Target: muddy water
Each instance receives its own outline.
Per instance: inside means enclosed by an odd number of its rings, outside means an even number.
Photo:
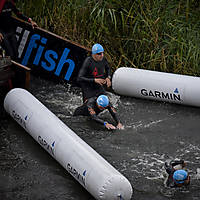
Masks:
[[[40,79],[32,77],[30,92],[40,100],[45,106],[55,114],[69,127],[108,161],[118,170],[129,179],[134,189],[133,200],[165,200],[169,199],[200,200],[200,194],[200,108],[188,107],[165,103],[118,96],[109,92],[111,101],[117,109],[122,122],[125,126],[125,130],[108,131],[99,125],[93,122],[88,117],[73,117],[72,114],[76,107],[80,105],[82,100],[80,90],[76,88],[72,88],[68,85],[57,84]],[[1,108],[0,131],[0,200],[65,200],[93,200],[93,197],[72,178],[64,168],[63,168],[46,152],[14,121]],[[191,175],[191,184],[188,188],[174,189],[166,188],[163,183],[165,179],[164,166],[164,162],[176,158],[184,159],[187,163],[187,167]],[[105,112],[100,116],[108,121],[112,122],[109,113]]]

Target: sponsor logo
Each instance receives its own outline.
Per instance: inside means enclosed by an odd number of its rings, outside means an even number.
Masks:
[[[33,34],[30,39],[29,41],[28,38],[30,32],[26,30],[25,30],[22,37],[20,44],[19,43],[18,54],[19,58],[21,58],[23,51],[25,51],[24,57],[22,59],[22,64],[26,66],[29,62],[29,58],[32,57],[33,59],[33,64],[37,66],[39,65],[40,66],[47,71],[54,71],[55,76],[60,76],[63,66],[68,66],[67,72],[66,73],[64,79],[68,81],[70,78],[74,70],[75,66],[75,62],[71,59],[67,58],[69,54],[70,50],[71,49],[65,48],[64,49],[61,56],[59,57],[57,52],[46,47],[47,45],[48,39],[39,35],[40,34]],[[22,34],[22,28],[18,27],[17,27],[16,31],[18,40],[19,40],[19,34]],[[28,49],[24,49],[27,42],[29,42],[27,48]]]
[[[95,67],[94,71],[92,73],[94,77],[97,77],[98,73],[98,71],[96,67]]]
[[[82,174],[80,173],[73,167],[72,166],[69,162],[67,165],[67,171],[77,180],[83,185],[86,186],[86,179],[85,181],[86,177],[85,179],[86,174],[86,170],[84,170],[84,172]]]
[[[28,117],[27,115],[24,117],[26,118],[24,118],[18,114],[14,109],[12,112],[12,117],[20,124],[26,129],[26,121]]]
[[[26,30],[25,30],[21,39],[18,49],[18,56],[20,59],[24,50],[24,48],[27,42],[29,34],[30,34],[30,31]],[[18,42],[20,38],[21,33],[22,35],[23,29],[21,27],[17,27],[16,30],[16,37]]]
[[[179,93],[178,88],[176,88],[173,93],[168,93],[156,90],[153,90],[141,89],[141,92],[142,96],[149,97],[151,97],[159,99],[165,99],[170,100],[177,101],[181,102],[182,101],[181,96]]]
[[[55,140],[51,145],[47,143],[47,141],[40,136],[38,136],[38,140],[39,144],[47,150],[50,154],[54,156],[55,155],[54,150],[55,144]]]

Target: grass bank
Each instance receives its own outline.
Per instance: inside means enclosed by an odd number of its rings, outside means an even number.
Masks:
[[[123,66],[140,68],[191,75],[200,76],[200,4],[199,0],[175,0],[171,1],[165,0],[137,0],[133,1],[127,0],[75,0],[22,0],[18,2],[18,7],[25,13],[30,16],[42,27],[66,38],[79,43],[90,48],[96,42],[101,43],[105,48],[108,58],[111,63],[113,70]]]

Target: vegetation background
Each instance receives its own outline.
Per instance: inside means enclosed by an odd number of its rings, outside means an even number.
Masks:
[[[41,27],[57,34],[65,38],[79,43],[87,47],[91,48],[94,43],[100,43],[104,46],[107,57],[111,64],[113,70],[123,66],[148,69],[152,70],[200,76],[200,0],[137,0],[72,0],[21,0],[16,2],[18,7],[24,14],[33,18],[38,24]]]

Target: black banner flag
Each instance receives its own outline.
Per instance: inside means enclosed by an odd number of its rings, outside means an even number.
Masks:
[[[39,28],[32,29],[31,25],[23,21],[19,20],[15,18],[16,35],[18,42],[18,58],[20,63],[31,68],[33,72],[40,76],[50,79],[59,81],[62,80],[68,82],[74,82],[76,78],[77,74],[81,67],[84,60],[88,56],[89,49],[82,46],[71,41],[65,39],[57,35]]]

